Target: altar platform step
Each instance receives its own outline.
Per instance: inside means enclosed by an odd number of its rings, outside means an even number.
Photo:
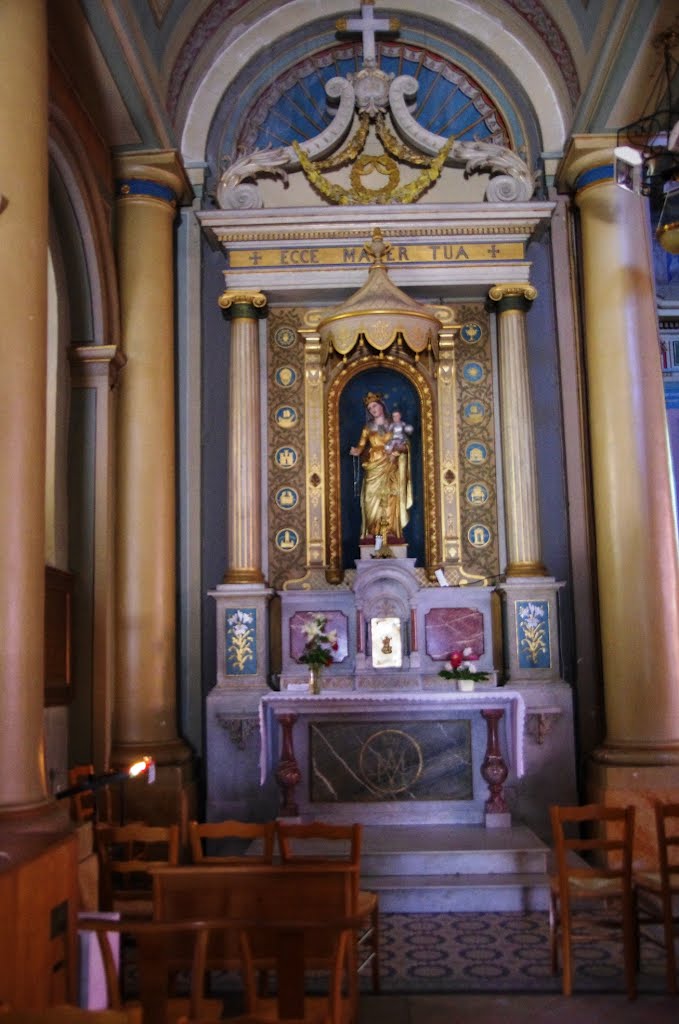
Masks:
[[[366,826],[363,831],[361,887],[380,893],[380,909],[385,913],[462,912],[547,910],[548,905],[548,871],[549,847],[525,826],[489,829],[481,825],[381,826]]]

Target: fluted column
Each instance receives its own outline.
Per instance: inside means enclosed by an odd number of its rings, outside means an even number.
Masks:
[[[142,753],[151,755],[161,764],[174,763],[189,754],[176,733],[176,678],[175,421],[173,259],[173,226],[178,198],[187,187],[180,165],[172,152],[123,157],[117,163],[117,256],[120,287],[122,348],[127,362],[121,377],[118,411],[117,502],[116,512],[117,598],[116,633],[117,668],[112,759],[115,764],[126,763]]]
[[[0,329],[0,530],[0,615],[3,626],[0,660],[0,720],[3,732],[0,747],[0,814],[47,806],[43,742],[44,672],[45,474],[48,199],[47,56],[46,3],[42,0],[5,0],[0,6],[0,65],[3,74],[0,97],[0,226],[0,278],[2,322]]]
[[[229,507],[227,511],[227,567],[223,580],[224,584],[263,583],[261,544],[261,457],[259,345],[257,320],[265,313],[267,298],[261,291],[227,290],[219,297],[219,306],[231,317],[230,358],[228,400],[227,476]]]
[[[502,423],[502,451],[507,549],[507,576],[543,576],[547,572],[542,564],[534,428],[527,359],[525,314],[538,293],[531,284],[497,284],[490,289],[489,298],[497,303],[501,417]]]
[[[645,199],[615,184],[612,148],[615,138],[582,136],[573,138],[560,173],[561,182],[574,189],[580,214],[584,301],[584,325],[600,615],[607,735],[604,749],[597,752],[598,759],[613,765],[679,765],[679,556],[657,328],[654,286]],[[674,769],[674,791],[679,793],[679,777]]]

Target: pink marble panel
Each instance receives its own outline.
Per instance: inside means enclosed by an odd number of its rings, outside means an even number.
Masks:
[[[337,635],[338,649],[332,652],[334,662],[342,662],[348,657],[348,621],[346,615],[339,610],[321,611],[299,611],[294,613],[289,620],[289,637],[291,658],[297,661],[303,652],[306,640],[303,630],[304,625],[320,614],[327,618],[326,631],[336,630]]]
[[[483,614],[474,608],[433,608],[425,616],[425,651],[432,659],[438,661],[447,661],[451,653],[468,647],[472,649],[471,660],[476,660],[484,654]]]

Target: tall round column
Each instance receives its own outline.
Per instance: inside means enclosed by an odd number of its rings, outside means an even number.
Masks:
[[[229,505],[227,520],[227,567],[223,580],[224,584],[263,583],[261,544],[261,442],[260,419],[260,381],[258,319],[265,314],[266,296],[258,291],[227,290],[219,297],[219,305],[231,317],[230,357],[228,407],[227,474]]]
[[[0,815],[47,805],[43,744],[44,675],[45,512],[45,459],[48,209],[47,33],[45,0],[7,0],[0,5],[0,64],[4,84],[0,92],[0,137],[5,141],[0,150],[0,277],[2,324],[0,331],[0,535],[0,616],[4,627],[0,659],[0,718],[3,734],[0,750]]]
[[[498,336],[502,433],[502,460],[504,484],[507,549],[507,576],[544,576],[547,572],[542,564],[534,428],[528,371],[525,315],[538,292],[531,284],[497,284],[490,289],[489,296],[498,306]]]
[[[119,394],[116,529],[117,586],[116,643],[117,663],[112,760],[117,765],[129,763],[141,754],[151,755],[162,765],[189,755],[176,733],[176,546],[173,251],[173,230],[177,197],[183,193],[186,184],[174,154],[124,157],[117,162],[117,257],[120,287],[122,348],[127,361],[121,379]]]
[[[564,163],[563,179],[575,192],[580,214],[584,299],[584,325],[600,614],[607,734],[605,745],[597,757],[612,764],[654,765],[679,764],[679,559],[656,312],[646,204],[641,196],[616,185],[612,149],[615,139],[575,137]]]

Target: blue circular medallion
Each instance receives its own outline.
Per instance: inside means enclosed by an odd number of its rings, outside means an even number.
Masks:
[[[485,375],[484,367],[480,363],[473,361],[469,361],[464,364],[462,368],[462,375],[464,379],[470,383],[478,383],[482,381]]]
[[[284,552],[291,552],[299,545],[299,537],[296,531],[288,528],[277,531],[275,538],[275,543],[277,548]]]
[[[464,324],[461,329],[460,334],[462,340],[469,344],[473,344],[479,341],[482,337],[482,330],[481,325],[474,321],[471,321]]]
[[[481,524],[474,524],[469,529],[467,534],[470,544],[476,548],[482,548],[488,545],[491,538],[491,534],[487,527]]]
[[[297,411],[294,407],[286,405],[278,408],[274,415],[276,425],[284,429],[288,429],[296,426],[298,422],[298,415]]]
[[[274,340],[279,347],[288,348],[292,346],[295,342],[297,335],[295,330],[288,326],[280,326],[274,333]]]
[[[276,492],[275,500],[278,507],[284,510],[288,510],[292,509],[297,505],[299,498],[298,492],[293,487],[282,487]]]
[[[284,446],[279,448],[278,448],[274,454],[274,460],[280,468],[291,468],[295,466],[298,460],[298,454],[295,448],[288,446]]]
[[[489,495],[487,487],[483,483],[477,482],[468,486],[466,490],[466,498],[469,504],[477,506],[483,505],[488,501]]]
[[[295,384],[297,380],[297,373],[293,367],[286,365],[277,369],[275,375],[276,382],[280,387],[287,388]]]
[[[465,448],[465,456],[468,462],[475,465],[482,464],[487,460],[488,454],[486,446],[479,442],[472,442]]]

